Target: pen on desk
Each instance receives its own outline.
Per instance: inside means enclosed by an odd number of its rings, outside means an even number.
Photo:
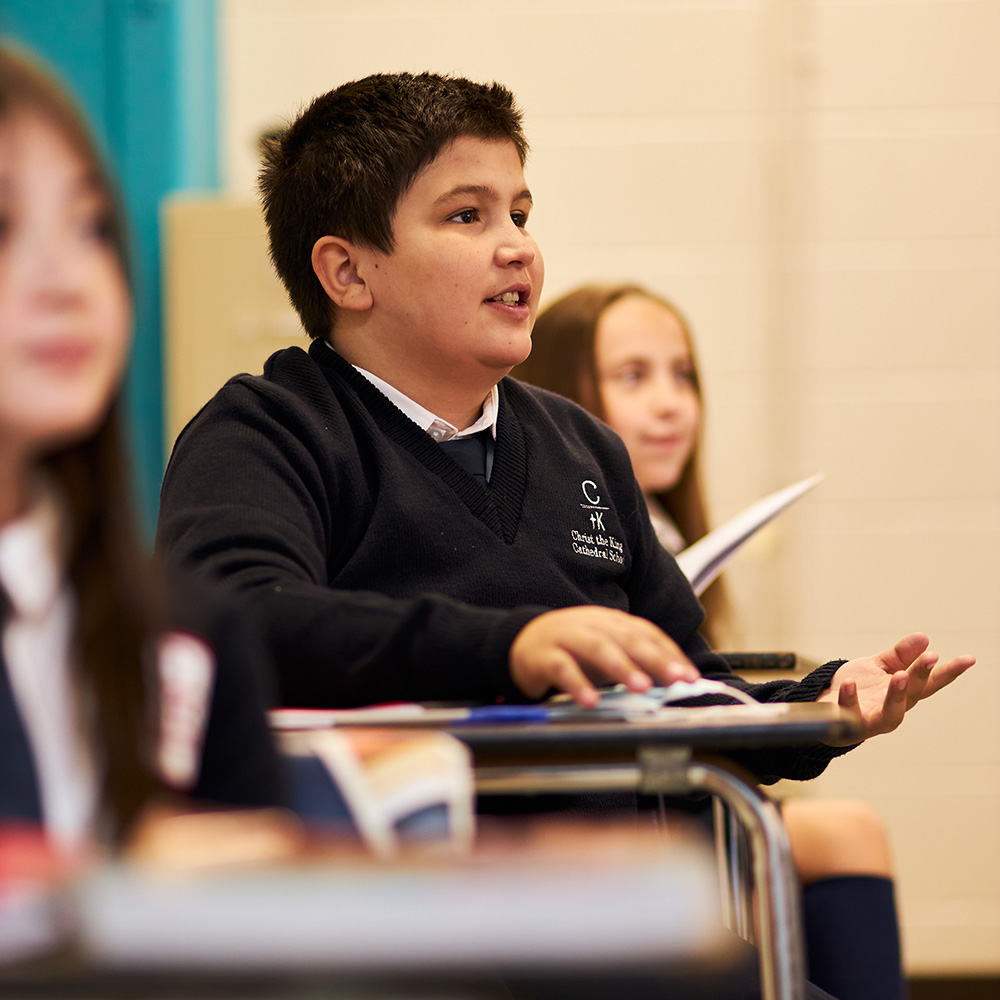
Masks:
[[[451,724],[455,726],[500,723],[525,722],[547,722],[550,717],[550,710],[540,705],[488,705],[468,708],[460,715],[453,720]]]

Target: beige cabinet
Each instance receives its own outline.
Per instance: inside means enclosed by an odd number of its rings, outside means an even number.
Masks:
[[[241,372],[260,373],[267,357],[277,349],[295,344],[307,348],[308,340],[268,259],[265,228],[259,206],[251,200],[185,196],[173,199],[164,205],[165,423],[168,452],[181,429],[227,379]]]

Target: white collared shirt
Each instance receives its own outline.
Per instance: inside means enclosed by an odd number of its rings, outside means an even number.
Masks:
[[[93,752],[85,736],[84,707],[76,696],[69,655],[76,607],[63,572],[60,507],[51,490],[43,490],[26,514],[0,528],[0,578],[14,611],[2,634],[3,652],[11,684],[33,752],[46,828],[57,843],[71,847],[96,828],[99,796]]]
[[[355,364],[353,367],[410,419],[439,443],[457,438],[470,437],[488,428],[495,441],[499,402],[499,393],[495,384],[484,402],[481,416],[467,428],[459,430],[452,424],[428,410],[379,377]]]
[[[481,416],[467,428],[460,430],[452,424],[428,410],[379,377],[355,365],[353,367],[410,419],[438,443],[470,437],[487,429],[495,442],[499,394],[497,386],[493,386],[483,405]],[[493,448],[491,444],[486,450],[485,463],[486,479],[490,479],[493,467]]]

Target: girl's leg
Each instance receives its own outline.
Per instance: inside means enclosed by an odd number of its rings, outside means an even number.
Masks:
[[[810,980],[841,1000],[902,1000],[907,993],[901,965],[898,921],[895,908],[893,878],[887,832],[881,819],[866,804],[855,801],[794,799],[781,804],[795,866],[803,885],[802,905]]]

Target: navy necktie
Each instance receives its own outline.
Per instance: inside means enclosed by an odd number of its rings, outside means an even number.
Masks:
[[[15,699],[0,642],[0,820],[18,820],[36,823],[42,823],[41,801],[34,758],[23,721]],[[5,593],[0,587],[0,638],[10,614],[10,606]]]
[[[492,434],[488,429],[467,437],[455,438],[439,443],[449,456],[467,472],[485,485],[487,481],[487,448],[486,435]]]

